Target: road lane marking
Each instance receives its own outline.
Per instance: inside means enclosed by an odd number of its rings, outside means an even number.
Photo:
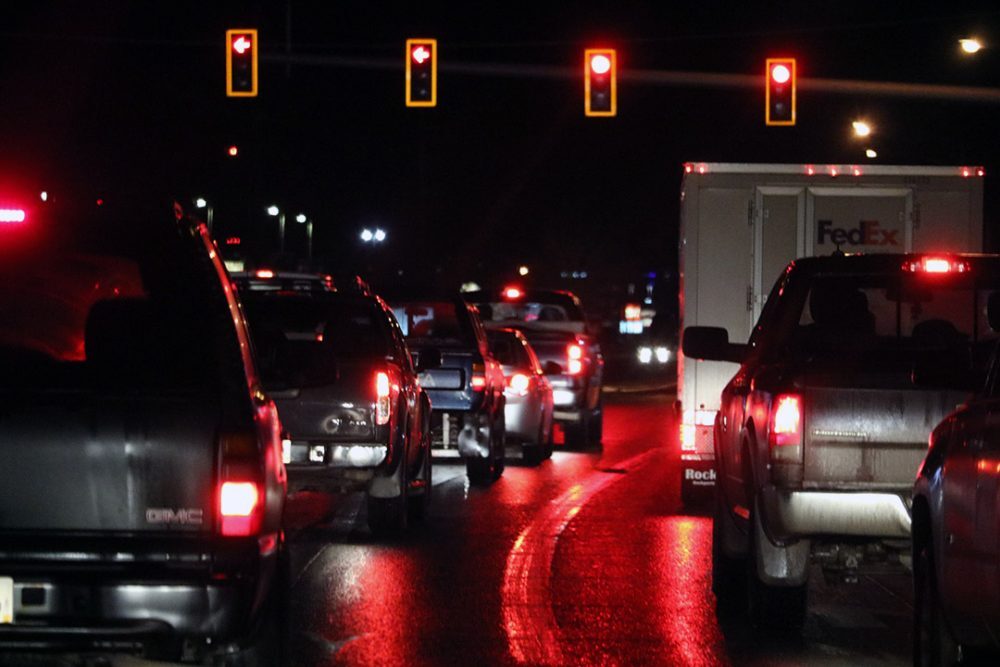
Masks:
[[[510,651],[517,663],[535,665],[557,665],[565,663],[560,646],[559,630],[552,607],[551,570],[558,539],[568,525],[588,501],[605,488],[625,477],[622,473],[636,469],[660,450],[654,449],[632,457],[615,466],[616,475],[596,469],[582,481],[575,484],[546,507],[521,531],[508,554],[502,587],[502,609],[504,626]]]

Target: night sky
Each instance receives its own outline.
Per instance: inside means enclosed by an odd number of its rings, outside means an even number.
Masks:
[[[547,3],[548,8],[513,3],[393,4],[336,1],[319,3],[33,3],[0,9],[0,183],[29,182],[53,191],[85,184],[96,192],[153,185],[185,196],[202,195],[214,204],[217,237],[239,236],[248,255],[275,262],[276,224],[263,211],[271,203],[314,218],[317,257],[325,269],[436,275],[446,282],[501,280],[523,262],[535,268],[536,277],[580,269],[613,280],[675,268],[679,182],[683,161],[865,163],[864,146],[849,136],[850,120],[863,115],[876,125],[877,164],[985,164],[988,217],[1000,213],[992,180],[1000,174],[997,104],[800,93],[796,128],[765,128],[762,89],[719,89],[629,84],[629,71],[663,69],[761,75],[767,55],[796,55],[802,77],[921,82],[991,87],[1000,85],[1000,9],[950,3],[917,6],[913,3],[680,3]],[[582,76],[559,78],[448,73],[448,64],[511,64],[581,68],[584,47],[614,46],[620,57],[619,116],[609,120],[583,116]],[[225,98],[224,32],[235,27],[257,27],[261,37],[260,97],[252,100]],[[439,106],[431,110],[404,107],[403,54],[407,37],[436,37],[440,46]],[[381,226],[390,232],[386,246],[366,254],[356,235],[363,226]],[[998,44],[971,59],[960,57],[956,40],[971,33]],[[289,220],[288,263],[304,253],[303,229]],[[368,61],[373,67],[301,64],[312,56]],[[289,17],[292,64],[284,62]],[[231,143],[241,150],[235,160],[225,153]]]

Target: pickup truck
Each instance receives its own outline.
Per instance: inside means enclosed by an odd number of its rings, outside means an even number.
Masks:
[[[852,580],[862,565],[907,563],[911,525],[910,489],[935,425],[965,400],[997,337],[988,324],[985,306],[992,291],[1000,288],[1000,259],[978,255],[887,254],[800,258],[789,264],[772,289],[748,343],[730,343],[725,329],[692,326],[684,331],[683,348],[687,358],[738,362],[741,366],[723,390],[715,426],[716,495],[713,540],[713,586],[720,606],[732,608],[748,600],[751,617],[760,625],[800,626],[806,615],[808,569],[813,562]]]

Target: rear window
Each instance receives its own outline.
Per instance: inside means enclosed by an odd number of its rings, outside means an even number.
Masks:
[[[220,285],[198,242],[166,217],[162,220],[131,219],[123,225],[85,220],[30,220],[31,242],[14,247],[13,238],[0,235],[0,369],[0,388],[7,390],[40,389],[49,391],[111,389],[133,392],[180,392],[208,390],[218,384],[222,367],[220,358],[238,359],[235,335]],[[60,230],[47,239],[47,230]]]
[[[998,337],[988,324],[986,303],[998,285],[988,276],[971,274],[943,276],[901,273],[894,275],[820,275],[805,284],[792,285],[781,306],[767,312],[784,335],[766,337],[771,340],[770,353],[775,356],[787,353],[834,365],[860,363],[868,370],[907,372],[916,363],[931,358],[944,359],[963,368],[981,367]],[[762,319],[762,335],[767,326]]]
[[[572,303],[552,303],[532,301],[500,301],[480,304],[480,312],[484,321],[514,323],[553,323],[584,322],[583,312]]]
[[[374,303],[366,300],[322,298],[307,298],[260,294],[244,294],[244,305],[260,362],[262,376],[267,383],[288,382],[299,384],[321,384],[333,374],[337,363],[348,361],[361,361],[387,358],[392,351],[388,320],[385,313]]]
[[[478,344],[466,311],[458,309],[455,303],[447,301],[436,301],[432,302],[413,302],[393,305],[393,312],[404,334],[408,340],[423,344],[462,345],[474,347]]]
[[[490,333],[489,338],[491,351],[496,360],[502,365],[518,368],[533,368],[533,363],[526,348],[516,336],[505,334],[494,334]]]

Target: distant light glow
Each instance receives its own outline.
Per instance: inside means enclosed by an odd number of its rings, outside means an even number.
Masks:
[[[962,51],[967,54],[974,54],[980,51],[983,47],[982,42],[976,38],[964,38],[959,40],[959,43]]]
[[[505,298],[510,299],[517,299],[521,297],[523,293],[519,288],[511,286],[504,289],[503,293]]]
[[[874,159],[878,157],[878,154],[876,150],[869,148],[870,149],[866,149],[865,153],[866,157],[870,159]]]
[[[280,211],[279,212],[279,208],[275,205],[271,205],[266,209],[269,216],[278,216]]]
[[[275,274],[272,270],[263,269],[261,270],[257,270],[255,274],[257,278],[262,279],[269,279],[273,278]]]
[[[663,346],[659,346],[654,349],[656,358],[659,363],[667,363],[670,358],[670,353],[669,349]]]
[[[48,195],[47,191],[43,191],[40,193],[40,197],[41,201],[46,202],[48,201]]]
[[[386,240],[387,234],[383,229],[377,228],[374,233],[373,238],[375,242],[382,242]]]
[[[298,223],[305,223],[307,220],[307,216],[304,214],[300,213],[295,218]]]
[[[231,145],[228,149],[228,155],[232,157],[236,157],[237,156],[239,151],[237,146],[235,145]]]
[[[771,75],[772,79],[775,83],[782,84],[787,83],[791,77],[791,72],[788,66],[782,64],[778,64],[771,68]]]
[[[195,204],[197,208],[204,208],[207,206],[207,202],[204,198],[200,197],[199,197],[195,199]]]
[[[855,136],[860,137],[867,137],[871,135],[872,131],[871,125],[865,121],[862,120],[852,121],[852,126]]]
[[[518,267],[518,273],[520,276],[524,276],[528,275],[530,271],[528,266],[523,265]]]
[[[374,237],[374,233],[369,229],[366,228],[361,231],[360,236],[361,240],[365,242],[371,242]]]
[[[611,60],[607,55],[601,54],[596,54],[592,56],[590,64],[591,65],[591,69],[595,74],[602,75],[608,73],[611,68]]]

